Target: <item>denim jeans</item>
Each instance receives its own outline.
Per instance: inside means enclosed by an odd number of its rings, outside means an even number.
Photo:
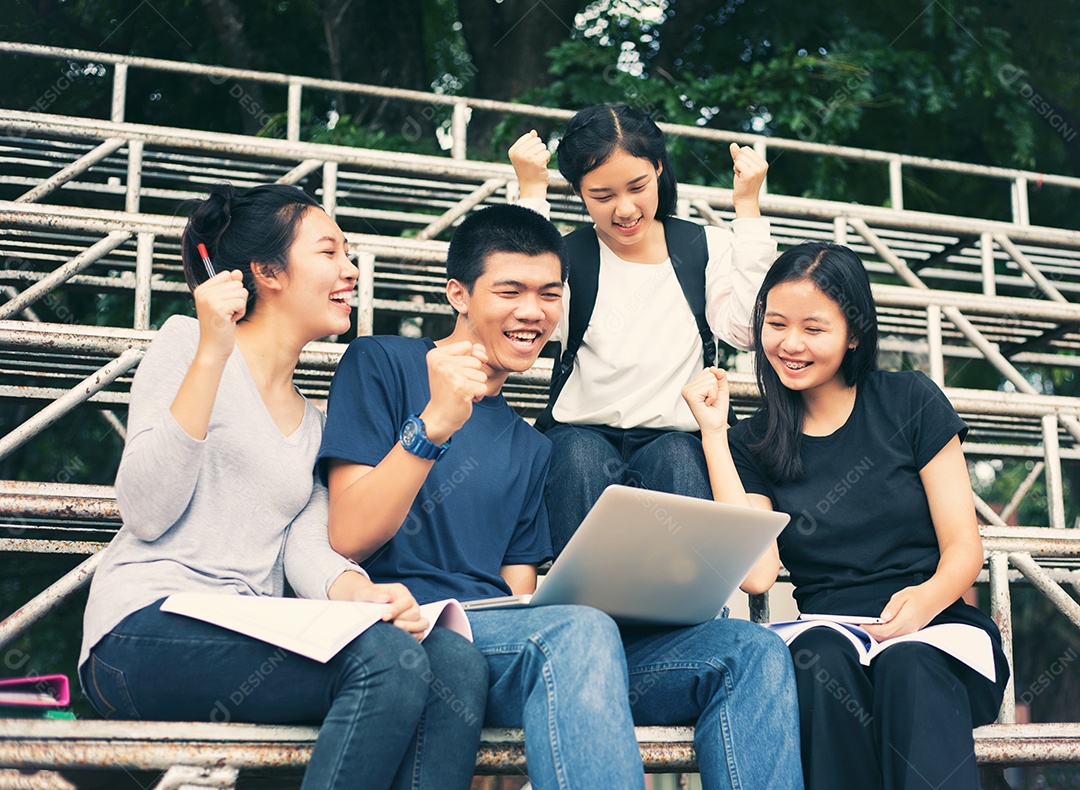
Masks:
[[[605,614],[584,606],[551,606],[533,608],[469,612],[475,643],[489,660],[490,676],[486,721],[491,726],[524,727],[530,781],[537,790],[598,787],[626,789],[644,787],[643,770],[633,731],[633,725],[696,725],[695,743],[704,789],[802,790],[797,710],[792,663],[786,645],[770,631],[747,621],[723,619],[688,628],[620,628]]]
[[[323,723],[301,786],[306,790],[373,788],[468,789],[473,774],[488,680],[485,658],[466,639],[437,627],[422,644],[393,625],[380,623],[365,631],[324,665],[270,644],[190,618],[159,611],[160,601],[125,618],[93,650],[79,672],[84,690],[96,709],[106,718],[269,723]]]
[[[553,443],[552,458],[545,493],[554,552],[558,556],[604,489],[610,484],[622,484],[706,499],[713,498],[700,437],[681,431],[669,431],[638,428],[625,430],[606,426],[559,424],[544,433]]]

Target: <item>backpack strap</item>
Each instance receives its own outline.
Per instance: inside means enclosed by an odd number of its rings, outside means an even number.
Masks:
[[[543,432],[556,425],[552,414],[555,403],[573,369],[575,360],[591,318],[597,297],[600,263],[599,242],[593,227],[589,226],[575,231],[565,237],[570,264],[568,283],[571,296],[568,333],[557,353],[551,379],[549,402],[535,422],[535,426]],[[714,365],[716,358],[716,346],[714,336],[705,316],[705,273],[708,261],[708,250],[704,226],[688,221],[670,217],[663,220],[666,244],[676,277],[694,317],[702,342],[704,367]]]
[[[694,316],[702,342],[704,367],[712,366],[716,359],[716,345],[714,335],[708,324],[705,311],[706,291],[705,285],[708,256],[707,240],[704,226],[670,216],[664,222],[665,236],[673,268],[687,302]]]
[[[550,384],[548,404],[536,420],[535,427],[544,432],[555,424],[552,412],[555,403],[573,369],[575,360],[593,311],[597,295],[600,264],[599,242],[593,227],[589,226],[577,230],[564,237],[570,262],[568,285],[571,294],[568,332],[557,350]]]

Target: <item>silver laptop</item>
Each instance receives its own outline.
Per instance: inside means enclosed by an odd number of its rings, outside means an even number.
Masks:
[[[630,624],[693,625],[713,619],[788,522],[789,515],[632,487],[611,485],[603,493],[533,594],[474,600],[462,603],[466,610],[561,604],[582,604],[600,609],[619,621]]]

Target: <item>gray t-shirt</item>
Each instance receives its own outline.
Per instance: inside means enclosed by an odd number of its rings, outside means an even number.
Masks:
[[[116,494],[123,521],[94,577],[86,610],[80,665],[88,658],[89,650],[126,616],[175,592],[206,592],[282,596],[285,576],[300,595],[325,598],[330,585],[344,571],[360,567],[332,551],[327,536],[327,491],[313,471],[322,436],[323,414],[308,402],[299,428],[284,437],[267,410],[239,348],[235,348],[224,369],[205,440],[193,440],[174,419],[169,409],[196,352],[200,327],[195,319],[175,315],[164,323],[140,365],[132,385],[127,440],[116,479]]]

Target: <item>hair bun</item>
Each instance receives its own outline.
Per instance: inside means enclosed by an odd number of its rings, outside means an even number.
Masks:
[[[216,248],[217,242],[228,227],[232,218],[232,204],[236,190],[229,184],[219,184],[212,187],[209,195],[205,200],[199,201],[189,218],[190,226],[198,241],[205,244],[212,250]]]

